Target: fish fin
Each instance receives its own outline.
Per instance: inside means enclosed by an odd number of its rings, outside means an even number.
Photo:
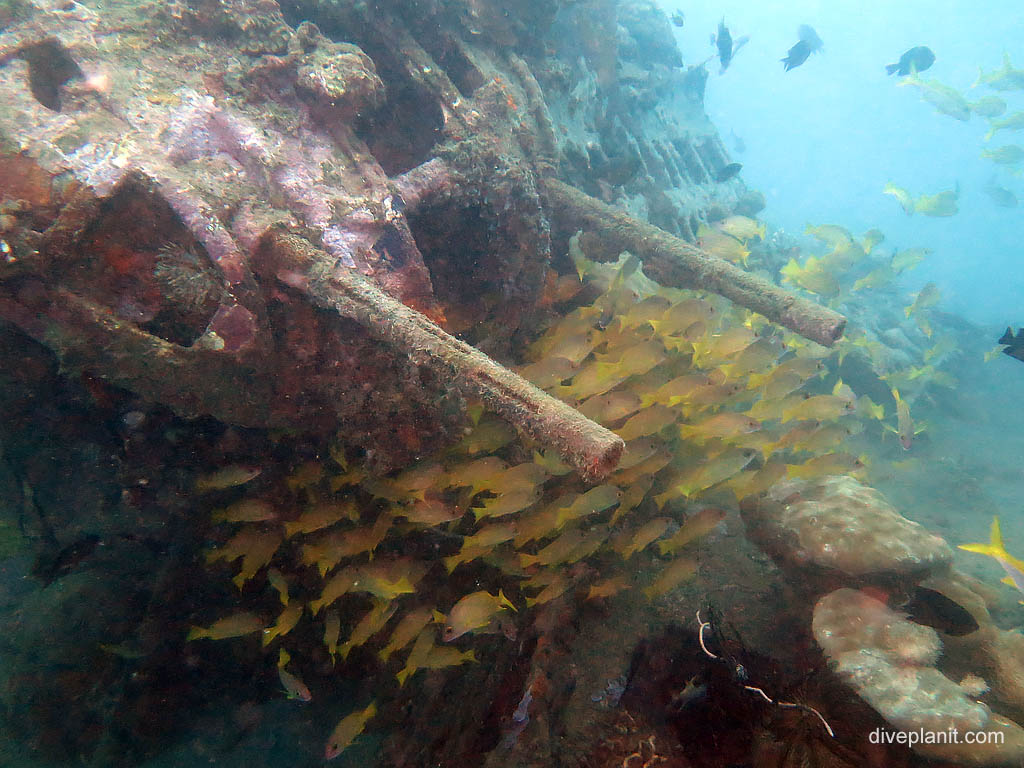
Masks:
[[[900,64],[896,63],[894,64],[890,64],[885,66],[886,71],[887,75],[891,75],[898,70]]]
[[[528,568],[537,562],[539,558],[535,555],[525,554],[520,554],[520,563],[523,568]]]
[[[510,608],[515,612],[518,612],[518,610],[512,602],[506,597],[501,589],[499,589],[498,597],[500,603]]]
[[[432,620],[436,623],[441,623],[443,624],[446,620],[446,615],[436,610],[432,610]]]
[[[404,686],[404,682],[408,677],[414,670],[409,670],[408,668],[404,668],[396,674],[396,678],[401,686]]]
[[[662,541],[657,544],[657,547],[660,555],[664,556],[672,551],[672,547],[670,543],[666,541]]]
[[[968,544],[958,545],[958,549],[974,553],[981,554],[998,559],[1001,553],[1001,551],[990,545],[978,543],[973,544]]]
[[[278,668],[282,669],[288,664],[290,660],[290,656],[286,650],[283,647],[279,649],[279,656],[277,664]]]
[[[990,542],[991,546],[1001,552],[1005,553],[1005,550],[1001,533],[999,518],[998,516],[994,516],[991,526],[990,533]]]
[[[189,631],[186,637],[186,642],[207,637],[209,636],[205,629],[194,625]]]

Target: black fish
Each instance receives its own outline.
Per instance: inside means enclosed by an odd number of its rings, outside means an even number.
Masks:
[[[935,60],[935,56],[931,49],[926,46],[918,46],[908,50],[902,55],[897,63],[886,65],[887,74],[891,75],[895,73],[902,76],[909,75],[914,72],[919,73],[924,71],[931,67]]]
[[[729,180],[738,175],[742,168],[742,164],[734,162],[722,167],[715,175],[715,180],[718,182],[724,182]]]
[[[721,72],[724,72],[728,67],[732,59],[733,51],[733,42],[731,34],[725,25],[723,18],[718,27],[718,33],[716,39],[717,48],[721,65]]]
[[[671,14],[670,18],[672,23],[677,27],[682,28],[685,23],[685,16],[680,10],[676,10]]]
[[[910,619],[916,623],[930,627],[951,636],[961,636],[969,634],[977,630],[979,625],[970,612],[958,603],[938,591],[917,585],[911,599],[901,607]]]
[[[806,43],[810,48],[811,53],[817,53],[823,50],[823,42],[812,27],[808,25],[800,25],[798,29],[798,36],[799,40]]]
[[[811,53],[811,47],[807,42],[800,40],[789,49],[787,57],[780,60],[785,64],[785,71],[788,71],[799,66],[805,62]]]
[[[1007,347],[1003,352],[1012,357],[1019,360],[1024,361],[1024,328],[1020,329],[1015,336],[1011,327],[1008,327],[1004,335],[1000,338],[998,343]]]

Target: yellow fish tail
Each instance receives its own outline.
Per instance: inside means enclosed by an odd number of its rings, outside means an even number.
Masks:
[[[502,590],[499,588],[498,598],[500,603],[506,606],[516,612],[518,611],[514,604],[504,595]]]

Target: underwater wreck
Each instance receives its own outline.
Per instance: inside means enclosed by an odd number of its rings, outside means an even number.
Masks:
[[[267,739],[303,765],[333,758],[385,765],[856,765],[872,728],[962,727],[1006,736],[992,751],[874,746],[875,764],[914,765],[924,756],[970,765],[1012,764],[1024,755],[1020,636],[995,627],[984,588],[952,570],[949,545],[903,517],[879,493],[851,478],[857,459],[833,450],[865,408],[850,390],[822,384],[847,319],[834,309],[707,251],[701,233],[732,216],[755,217],[764,200],[738,178],[717,181],[731,160],[703,109],[704,67],[684,67],[666,17],[648,2],[534,0],[514,10],[489,0],[411,3],[195,1],[154,4],[30,1],[0,8],[0,311],[7,424],[0,431],[12,559],[35,577],[8,609],[19,615],[0,689],[4,730],[40,760],[135,766],[164,752],[194,758],[177,740],[205,722],[201,753],[252,761]],[[971,632],[948,634],[890,608],[917,594],[953,602],[975,620]],[[994,707],[974,700],[952,675],[985,677]],[[697,553],[694,544],[724,525],[726,532]]]

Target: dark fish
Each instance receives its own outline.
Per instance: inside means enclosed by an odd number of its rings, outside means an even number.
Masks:
[[[723,167],[715,174],[715,180],[718,182],[724,182],[729,180],[738,175],[742,168],[742,164],[733,162]]]
[[[912,621],[932,628],[951,636],[961,636],[969,634],[977,630],[979,625],[972,615],[958,603],[939,592],[922,586],[917,586],[910,600],[901,607]]]
[[[56,551],[50,550],[40,554],[33,565],[32,574],[38,577],[47,585],[68,574],[84,560],[91,556],[95,551],[100,542],[99,536],[93,535],[86,535],[81,539]]]
[[[1015,194],[1010,190],[998,185],[994,179],[991,179],[984,190],[996,206],[1007,208],[1014,208],[1018,206],[1018,200]]]
[[[902,55],[897,63],[886,65],[887,74],[891,75],[895,73],[902,76],[909,75],[913,72],[921,73],[931,67],[935,60],[935,56],[931,49],[926,46],[918,46],[908,50]]]
[[[673,24],[677,27],[682,28],[685,23],[685,16],[680,10],[676,10],[671,14],[670,19]]]
[[[811,53],[817,53],[823,51],[823,43],[813,27],[806,25],[800,25],[798,29],[798,37],[800,41],[806,43],[809,47]]]
[[[723,18],[718,27],[718,33],[716,39],[717,48],[721,65],[721,72],[724,72],[728,67],[732,59],[733,53],[733,42],[731,34],[725,25]]]
[[[809,44],[802,40],[800,40],[789,49],[787,57],[780,60],[785,64],[785,71],[788,71],[801,65],[806,61],[811,52],[811,48]]]
[[[1003,350],[1004,353],[1018,360],[1024,361],[1024,328],[1020,329],[1015,336],[1010,326],[999,340],[999,344],[1006,345],[1006,349]]]

